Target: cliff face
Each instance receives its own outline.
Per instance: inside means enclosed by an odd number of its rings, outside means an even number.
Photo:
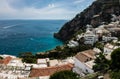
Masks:
[[[110,22],[111,20],[111,14],[120,15],[120,4],[119,0],[95,0],[97,1],[93,2],[91,6],[90,6],[82,12],[78,14],[70,21],[64,24],[63,26],[58,33],[55,33],[54,36],[55,37],[64,41],[66,41],[70,39],[71,39],[71,38],[75,33],[81,29],[85,29],[85,26],[88,24],[90,24],[94,26],[95,27],[99,25],[103,22]]]

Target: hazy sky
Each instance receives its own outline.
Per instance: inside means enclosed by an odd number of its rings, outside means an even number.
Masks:
[[[78,13],[84,9],[91,4],[94,0],[0,0],[0,19],[71,19]]]

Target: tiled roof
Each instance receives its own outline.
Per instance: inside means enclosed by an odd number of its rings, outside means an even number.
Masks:
[[[96,52],[92,50],[85,50],[87,51],[80,52],[75,56],[79,61],[84,62],[89,61],[96,58],[95,57]]]
[[[113,50],[118,48],[118,46],[115,46],[109,43],[108,43],[104,46],[107,48]]]
[[[5,58],[1,60],[0,59],[0,64],[5,64],[5,65],[9,63],[12,58],[9,56]]]
[[[64,65],[56,66],[44,68],[33,68],[30,73],[30,77],[34,77],[45,76],[49,76],[55,73],[56,72],[64,70],[72,70],[73,66],[73,64],[66,64]]]
[[[106,48],[113,49],[114,47],[112,44],[108,43],[105,45]]]
[[[4,60],[4,64],[8,64],[12,58],[10,57],[6,57]]]

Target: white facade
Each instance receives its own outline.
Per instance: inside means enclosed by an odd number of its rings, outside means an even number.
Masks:
[[[113,52],[115,49],[120,48],[117,46],[112,45],[108,43],[104,46],[104,52],[105,54]]]
[[[93,44],[98,41],[98,35],[96,35],[91,31],[87,30],[85,34],[84,33],[84,38],[85,42],[83,43],[88,44],[94,45]]]
[[[76,67],[72,70],[75,72],[79,72],[78,70],[79,70],[84,73],[93,73],[94,72],[91,67],[88,66],[84,63],[80,61],[76,58],[74,58],[75,64],[74,62],[74,67]],[[81,73],[77,73],[79,74]],[[92,65],[92,64],[91,63],[91,65]]]
[[[50,60],[49,64],[50,62],[50,66],[55,66],[59,65],[59,63],[57,59],[53,59],[55,60]]]
[[[106,42],[113,40],[118,40],[118,38],[116,37],[109,37],[103,36],[102,39],[105,43]]]
[[[51,77],[49,76],[40,76],[39,79],[49,79]]]
[[[87,44],[91,44],[92,46],[95,42],[99,41],[98,40],[97,36],[91,35],[87,36],[84,37],[85,41],[84,43]]]
[[[93,52],[94,51],[97,53],[101,53],[102,51],[98,48],[93,48]]]
[[[16,58],[16,56],[8,55],[6,54],[2,54],[4,55],[0,55],[1,57],[6,58],[7,57]]]
[[[46,64],[46,59],[37,59],[37,64]]]
[[[35,66],[34,64],[34,67],[39,67],[40,68],[44,67],[48,67],[47,61],[48,62],[49,62],[49,58],[44,58],[46,59],[38,59],[37,61],[37,65]]]
[[[111,60],[111,54],[115,49],[119,48],[119,46],[115,46],[111,44],[107,43],[104,47],[104,51],[105,57],[109,60]]]
[[[16,67],[20,67],[24,68],[25,66],[23,62],[22,64],[22,60],[18,58],[15,58],[11,60],[7,65],[7,66]]]
[[[114,21],[115,21],[119,20],[117,16],[115,14],[111,14],[112,16],[111,20]]]
[[[25,78],[23,79],[28,78],[26,75],[14,75],[10,74],[0,73],[0,79],[17,79],[22,78],[20,79]]]
[[[104,53],[110,53],[114,50],[109,48],[104,47]]]
[[[70,43],[66,45],[70,47],[72,47],[70,48],[78,46],[80,44],[76,41],[72,40],[68,42]]]

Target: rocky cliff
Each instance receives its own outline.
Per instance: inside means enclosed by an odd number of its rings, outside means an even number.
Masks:
[[[104,22],[107,23],[111,22],[111,14],[120,15],[120,4],[119,0],[97,0],[95,1],[87,8],[82,12],[78,14],[70,21],[64,24],[63,26],[58,33],[55,33],[54,36],[55,37],[63,41],[67,41],[67,40],[71,39],[76,32],[82,29],[82,30],[86,28],[85,26],[88,24],[90,24],[95,27],[96,27],[102,23]]]

